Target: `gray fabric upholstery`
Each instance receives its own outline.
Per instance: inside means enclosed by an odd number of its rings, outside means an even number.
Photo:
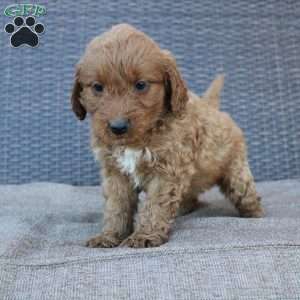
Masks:
[[[118,248],[114,249],[90,249],[83,246],[86,239],[100,232],[102,216],[102,201],[99,187],[77,187],[61,184],[38,183],[18,186],[12,185],[0,186],[0,298],[9,300],[74,299],[96,300],[101,299],[198,299],[289,299],[299,299],[300,291],[300,180],[259,183],[258,187],[266,212],[266,217],[262,219],[249,219],[239,218],[233,209],[216,190],[204,196],[202,208],[191,214],[177,219],[169,242],[159,248],[145,249]]]
[[[285,179],[300,177],[300,61],[299,57],[300,1],[252,0],[232,0],[226,1],[196,0],[176,1],[167,0],[155,1],[93,1],[89,0],[73,1],[43,1],[47,8],[47,15],[38,19],[45,24],[45,32],[40,40],[40,46],[34,49],[26,47],[14,49],[9,46],[9,35],[1,33],[0,62],[1,75],[0,96],[0,183],[20,183],[34,181],[49,181],[93,185],[99,182],[98,169],[89,150],[88,122],[79,123],[70,111],[69,98],[75,65],[89,40],[114,24],[124,22],[133,24],[153,37],[163,48],[167,48],[175,54],[184,76],[190,88],[198,93],[202,93],[217,72],[226,72],[226,81],[223,96],[222,109],[228,111],[245,131],[249,146],[250,165],[257,180]],[[2,27],[12,19],[0,14]],[[13,2],[6,0],[1,2],[1,9]]]

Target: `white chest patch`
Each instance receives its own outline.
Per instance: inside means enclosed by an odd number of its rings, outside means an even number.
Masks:
[[[143,161],[151,161],[152,157],[150,150],[147,147],[143,150],[138,150],[127,148],[123,149],[125,150],[119,152],[116,157],[117,162],[120,168],[121,172],[132,177],[133,180],[136,187],[140,185],[141,178],[137,172],[138,165]]]

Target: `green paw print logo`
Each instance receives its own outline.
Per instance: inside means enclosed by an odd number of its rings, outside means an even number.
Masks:
[[[11,46],[16,48],[25,45],[32,47],[37,47],[39,43],[39,35],[43,33],[45,29],[43,24],[36,21],[35,17],[38,17],[46,14],[46,9],[44,6],[33,4],[14,4],[8,6],[4,11],[5,16],[15,17],[12,23],[6,24],[4,30],[9,34],[11,34],[10,40]]]

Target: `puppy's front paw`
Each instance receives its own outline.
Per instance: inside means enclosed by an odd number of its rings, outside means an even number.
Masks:
[[[92,248],[97,248],[95,247],[104,248],[110,248],[117,247],[121,242],[121,240],[116,237],[112,235],[105,234],[101,234],[87,241],[86,246]]]
[[[120,244],[120,246],[126,246],[134,248],[159,247],[157,246],[159,246],[164,243],[168,240],[168,236],[163,233],[159,232],[147,233],[139,232],[135,232],[131,235]]]

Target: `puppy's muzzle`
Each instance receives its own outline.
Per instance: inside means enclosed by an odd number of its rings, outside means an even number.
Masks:
[[[127,133],[128,130],[130,125],[129,120],[125,119],[114,119],[116,120],[109,121],[108,124],[110,130],[116,135],[121,135]]]

